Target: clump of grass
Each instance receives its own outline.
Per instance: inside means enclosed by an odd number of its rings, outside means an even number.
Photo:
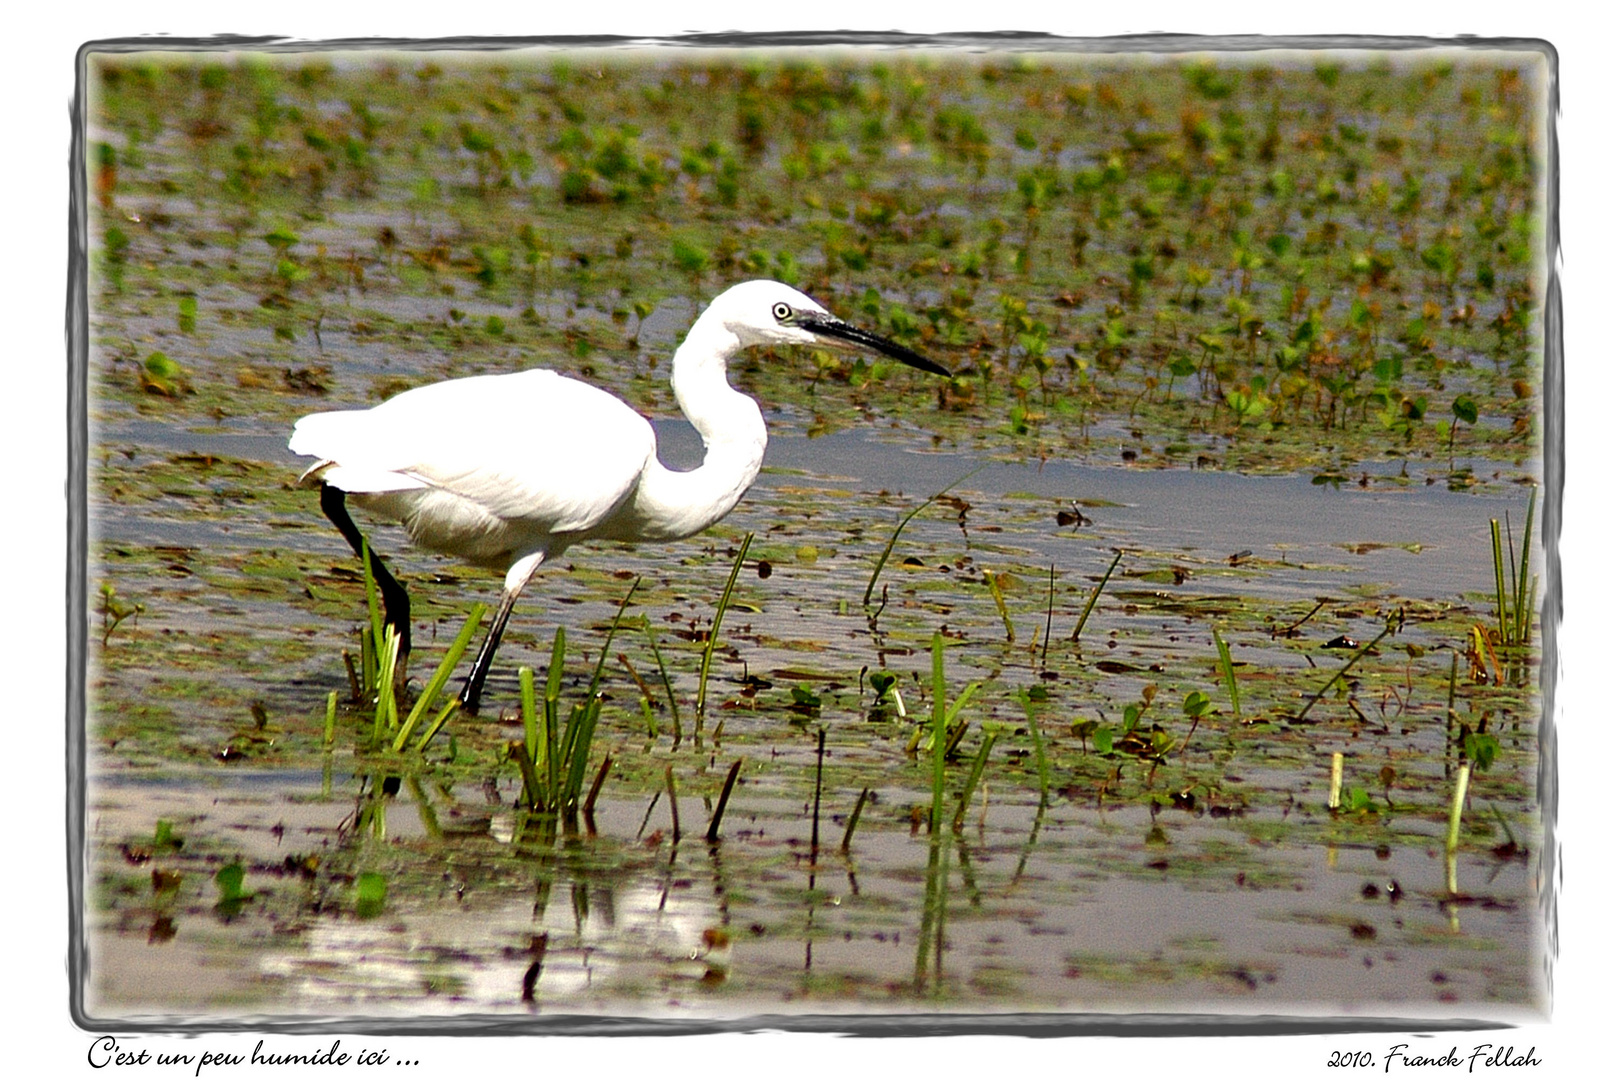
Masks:
[[[400,726],[393,743],[393,748],[397,753],[402,750],[422,718],[438,699],[469,645],[482,620],[486,607],[483,603],[476,603],[438,666],[425,690],[418,697],[406,719]],[[460,700],[455,694],[439,708],[435,719],[418,741],[417,748],[421,752],[444,725],[460,705]]]
[[[950,757],[954,754],[968,729],[968,721],[958,721],[958,715],[983,684],[979,682],[971,682],[946,711],[941,735],[936,732],[934,711],[928,725],[919,727],[910,739],[905,752],[911,755],[917,751],[929,731],[929,740],[926,746],[934,752],[941,745],[945,743],[944,753]]]
[[[253,899],[255,894],[244,890],[245,871],[240,861],[235,861],[221,868],[215,875],[214,880],[217,890],[216,910],[224,917],[229,918],[236,915],[246,903]]]
[[[639,577],[624,596],[607,633],[584,700],[570,706],[566,717],[562,700],[562,682],[567,639],[563,626],[556,630],[543,696],[537,700],[533,670],[520,667],[521,717],[525,733],[525,741],[511,745],[509,753],[519,766],[527,804],[532,811],[561,815],[567,822],[574,822],[580,806],[581,791],[603,700],[598,689],[611,645],[627,606],[641,581]]]
[[[405,680],[399,657],[401,641],[395,627],[382,621],[367,542],[363,539],[361,559],[369,622],[362,632],[360,673],[348,651],[344,655],[354,697],[363,702],[372,697],[374,704],[370,745],[374,748],[387,745],[396,753],[403,751],[425,715],[435,708],[444,689],[461,660],[487,609],[483,603],[476,603],[425,688],[401,723],[399,699]],[[420,753],[461,704],[455,695],[439,707],[434,720],[418,740],[415,747]],[[326,742],[330,747],[336,694],[330,703]]]
[[[371,871],[367,871],[356,875],[355,908],[357,916],[363,919],[373,918],[383,913],[387,897],[387,880],[383,874]]]
[[[1497,618],[1502,645],[1527,645],[1531,639],[1534,593],[1529,567],[1537,490],[1530,490],[1519,561],[1513,548],[1509,517],[1503,535],[1499,520],[1490,518],[1495,574]],[[1504,538],[1504,554],[1502,554],[1502,534]]]
[[[377,690],[371,744],[375,748],[383,743],[387,734],[394,731],[397,725],[398,709],[396,676],[400,642],[400,637],[393,625],[382,627],[380,638],[373,655],[377,658],[374,684]]]

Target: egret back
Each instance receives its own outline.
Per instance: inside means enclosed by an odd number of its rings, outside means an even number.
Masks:
[[[549,537],[585,533],[614,513],[635,489],[656,448],[654,434],[646,420],[609,393],[551,371],[535,370],[452,380],[409,390],[371,409],[312,414],[297,422],[289,446],[294,452],[322,459],[307,475],[353,493],[358,502],[404,522],[416,543],[493,566],[510,553],[543,550]]]

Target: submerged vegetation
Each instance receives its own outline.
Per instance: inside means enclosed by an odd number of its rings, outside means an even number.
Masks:
[[[92,566],[91,757],[107,805],[94,837],[93,933],[256,957],[256,974],[201,1007],[619,1008],[744,1009],[751,1002],[1086,1006],[1103,990],[1156,1004],[1170,992],[1255,995],[1272,1001],[1535,1002],[1540,599],[1536,506],[1541,441],[1543,68],[1533,54],[1483,52],[1210,58],[844,50],[807,53],[93,54],[90,59]],[[491,673],[492,718],[459,713],[454,683],[494,582],[472,569],[405,553],[393,565],[418,602],[409,670],[376,610],[370,567],[330,534],[281,448],[293,420],[314,407],[360,406],[431,380],[543,363],[610,388],[646,412],[671,416],[667,356],[705,298],[746,276],[778,277],[955,370],[939,387],[869,354],[747,355],[732,375],[767,406],[773,432],[837,448],[846,427],[910,450],[881,487],[821,467],[772,466],[728,523],[679,546],[587,545],[544,573],[507,632],[519,669]],[[1489,534],[1436,541],[1277,540],[1262,508],[1220,517],[1191,502],[1188,533],[1148,527],[1087,490],[1060,499],[990,486],[987,461],[1289,474],[1322,500],[1460,499]],[[1439,543],[1470,565],[1448,589],[1390,584]],[[258,769],[281,786],[265,817],[247,794],[225,809],[182,792],[240,787]],[[1152,905],[1173,923],[1118,942],[1113,903]],[[161,818],[123,786],[141,776],[174,786]],[[939,479],[909,474],[926,452],[953,456]],[[1407,959],[1369,959],[1378,934]],[[1186,889],[1218,914],[1188,916]],[[337,972],[346,955],[392,958]]]

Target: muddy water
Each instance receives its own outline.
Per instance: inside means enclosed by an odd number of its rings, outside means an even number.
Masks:
[[[676,749],[642,731],[627,687],[612,691],[603,748],[617,759],[592,838],[548,842],[516,811],[517,777],[489,749],[483,787],[409,774],[393,795],[379,795],[393,768],[350,751],[317,752],[320,700],[344,684],[335,626],[311,619],[294,583],[219,597],[197,584],[180,607],[153,602],[132,635],[212,631],[255,643],[287,632],[318,641],[292,680],[207,661],[223,704],[167,695],[188,752],[139,754],[140,733],[102,746],[88,820],[95,851],[91,1004],[96,1015],[584,1013],[704,1018],[769,1012],[1111,1010],[1346,1012],[1492,1016],[1539,1006],[1538,915],[1531,855],[1492,856],[1493,828],[1459,858],[1456,899],[1444,890],[1441,812],[1449,753],[1427,708],[1376,706],[1394,741],[1357,723],[1198,739],[1161,781],[1140,762],[1119,761],[1117,782],[1066,728],[1076,718],[1109,720],[1149,682],[1204,686],[1217,701],[1209,637],[1152,614],[1157,603],[1226,605],[1236,660],[1259,671],[1314,655],[1249,625],[1243,606],[1301,616],[1316,597],[1352,607],[1334,624],[1373,634],[1383,605],[1361,606],[1364,595],[1449,608],[1486,589],[1487,516],[1521,515],[1526,497],[1514,484],[1469,495],[1378,479],[1365,487],[1187,471],[991,463],[957,491],[971,504],[963,528],[948,506],[917,517],[887,579],[901,597],[923,597],[968,638],[949,654],[955,687],[972,678],[1046,685],[1056,697],[1040,709],[1057,789],[1039,818],[1029,739],[1007,733],[944,856],[950,863],[939,953],[926,914],[928,770],[902,752],[912,719],[874,714],[856,669],[885,663],[899,672],[911,715],[926,714],[923,641],[911,621],[867,627],[855,600],[879,544],[903,511],[978,464],[902,431],[858,430],[815,439],[775,431],[767,473],[735,518],[784,555],[772,578],[743,585],[731,653],[719,659],[722,732]],[[582,549],[519,610],[509,659],[533,664],[556,619],[594,648],[613,601],[582,573],[606,563],[656,575],[692,561],[700,602],[658,594],[647,603],[701,618],[728,556],[698,541],[669,549]],[[256,513],[200,519],[182,504],[95,515],[100,542],[122,550],[172,545],[197,565],[236,551],[251,561],[271,545],[314,568],[344,563],[341,543],[307,506],[305,526]],[[1131,552],[1118,603],[1108,592],[1082,648],[1055,643],[1052,660],[1006,643],[975,566],[1011,568],[1028,580],[1008,598],[1024,639],[1047,614],[1046,566],[1073,585],[1062,625],[1117,547]],[[187,433],[136,423],[103,433],[151,458],[200,453],[296,471],[275,433]],[[1330,819],[1323,809],[1325,753],[1348,752],[1351,778],[1373,789],[1381,760],[1407,762],[1381,814]],[[451,588],[453,608],[490,590],[484,575],[403,551],[420,596]],[[1480,780],[1533,841],[1527,727],[1507,771]],[[717,846],[701,839],[722,770],[735,755],[748,763]],[[499,715],[463,732],[476,745],[517,736],[510,672],[492,680]],[[811,853],[812,730],[830,729],[820,851]],[[370,867],[390,881],[382,914],[358,915],[355,876]],[[222,907],[212,875],[229,862],[245,866],[248,903]],[[691,430],[661,423],[662,450],[679,467],[699,456]],[[665,762],[678,768],[682,835],[676,844],[657,774]],[[983,724],[1026,720],[1005,693],[988,693],[975,711]],[[789,685],[820,690],[826,705],[811,721],[782,707]],[[847,854],[837,844],[860,787],[876,790]],[[668,640],[675,688],[688,701],[696,684],[681,642]],[[143,847],[160,819],[186,840],[175,852]],[[234,699],[268,705],[271,733],[257,733]],[[1247,713],[1273,697],[1242,674]],[[747,697],[734,680],[752,671],[769,685]],[[809,492],[841,512],[799,514]],[[1060,527],[1053,514],[1075,505],[1087,522]],[[1166,803],[1178,789],[1200,792],[1189,810]],[[1129,671],[1100,671],[1097,656],[1120,658]],[[862,527],[861,559],[842,531]],[[126,670],[102,686],[138,686]],[[122,595],[142,594],[114,571]],[[1157,576],[1176,564],[1190,580]]]
[[[232,916],[184,898],[97,919],[92,954],[96,1011],[127,1016],[205,1006],[214,1014],[353,1012],[372,1015],[551,1012],[723,1018],[784,1010],[892,1012],[904,1008],[1099,1011],[1165,1009],[1430,1015],[1456,1000],[1478,1002],[1477,1015],[1501,1015],[1527,1000],[1528,867],[1463,860],[1459,902],[1441,902],[1442,857],[1436,847],[1391,847],[1357,838],[1323,847],[1247,841],[1192,814],[1055,806],[1038,819],[1035,807],[1005,804],[972,814],[962,834],[950,838],[944,950],[920,960],[917,943],[929,843],[925,836],[879,823],[843,852],[828,842],[813,857],[806,808],[746,794],[733,806],[722,841],[652,839],[642,802],[607,801],[596,815],[597,832],[541,857],[515,839],[510,787],[495,804],[473,792],[393,799],[361,859],[434,866],[392,886],[386,913],[363,919],[319,883],[273,869],[290,857],[328,856],[356,842],[340,830],[356,802],[315,775],[262,774],[203,789],[125,781],[97,786],[91,814],[98,831],[134,831],[154,816],[175,822],[178,832],[212,829],[239,841],[256,901]],[[908,793],[883,791],[869,815],[882,821]],[[526,969],[539,961],[533,1001],[521,1001]],[[154,927],[165,918],[175,935],[155,944]],[[698,799],[678,803],[700,821]]]

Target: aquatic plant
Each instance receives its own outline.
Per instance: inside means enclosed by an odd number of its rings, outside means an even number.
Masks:
[[[731,603],[735,584],[754,536],[754,532],[747,532],[741,541],[729,575],[717,604],[711,627],[702,655],[696,704],[696,731],[704,716],[709,673],[715,648],[720,638],[722,622]]]
[[[1513,541],[1509,519],[1503,534],[1499,520],[1490,518],[1491,539],[1494,561],[1496,609],[1500,642],[1504,645],[1528,645],[1531,640],[1535,594],[1530,573],[1530,560],[1533,520],[1537,491],[1531,487],[1521,543],[1520,560],[1512,546]],[[1505,545],[1502,556],[1502,535]]]
[[[583,700],[569,705],[566,717],[562,695],[567,635],[562,625],[556,630],[543,696],[538,704],[532,668],[520,667],[521,716],[526,738],[509,746],[509,756],[519,766],[527,805],[531,810],[559,816],[567,823],[573,823],[581,807],[581,792],[604,699],[598,690],[610,648],[631,598],[641,582],[636,579],[621,601],[605,637]]]
[[[922,511],[947,495],[961,484],[978,473],[990,463],[984,463],[961,476],[939,492],[920,503],[903,516],[882,550],[863,594],[862,603],[863,607],[869,607],[875,586],[901,534],[908,524]]]

